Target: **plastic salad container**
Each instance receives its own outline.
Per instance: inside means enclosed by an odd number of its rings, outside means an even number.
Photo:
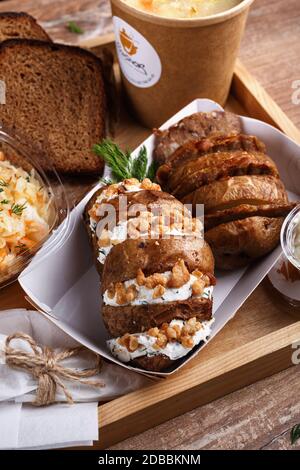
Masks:
[[[42,257],[50,256],[68,237],[71,231],[70,222],[70,208],[65,190],[58,175],[52,166],[47,161],[47,166],[43,165],[43,159],[47,159],[36,150],[30,149],[17,137],[0,125],[0,289],[14,281],[28,264],[36,253],[43,247],[47,239],[53,234]],[[55,229],[62,224],[62,229],[55,237]],[[42,167],[47,169],[47,176]]]

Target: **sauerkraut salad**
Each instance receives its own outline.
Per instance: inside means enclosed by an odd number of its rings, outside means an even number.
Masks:
[[[28,172],[21,168],[15,166],[5,159],[5,155],[0,151],[0,281],[4,273],[9,273],[10,269],[17,259],[35,247],[49,232],[49,210],[51,199],[47,189],[41,185],[40,181],[36,176],[34,171]]]

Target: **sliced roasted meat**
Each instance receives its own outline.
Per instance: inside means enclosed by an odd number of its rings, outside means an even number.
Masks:
[[[244,219],[230,222],[219,225],[211,229],[206,232],[206,240],[210,245],[214,253],[217,268],[227,270],[231,270],[248,264],[252,261],[270,252],[278,245],[281,228],[284,218],[252,217]]]
[[[160,164],[166,162],[169,156],[175,152],[182,145],[191,140],[200,139],[212,135],[224,135],[241,134],[242,131],[241,124],[239,117],[231,113],[218,111],[214,111],[210,113],[196,113],[183,119],[173,126],[166,130],[155,130],[156,140],[155,157]]]
[[[288,201],[285,188],[281,180],[275,177],[267,175],[253,175],[251,176],[238,176],[226,178],[201,187],[183,198],[182,202],[188,204],[204,204],[206,214],[216,211],[224,210],[244,204],[251,205],[256,205],[276,203],[287,203]]]
[[[166,130],[156,132],[157,136],[155,154],[156,159],[160,165],[156,177],[161,186],[184,203],[190,205],[195,215],[199,213],[199,205],[204,205],[205,238],[210,243],[218,268],[229,269],[246,265],[252,260],[269,252],[279,243],[281,226],[284,218],[293,207],[294,203],[289,203],[285,188],[275,164],[267,154],[265,145],[255,136],[241,134],[241,122],[238,116],[233,117],[227,113],[195,113]]]
[[[170,177],[174,172],[176,167],[180,167],[188,161],[191,160],[197,160],[199,157],[220,152],[224,153],[245,151],[251,153],[266,153],[266,147],[258,138],[251,136],[240,134],[241,135],[221,136],[213,136],[197,140],[187,142],[176,150],[167,160],[164,164],[160,165],[156,174],[156,179],[166,191],[168,188],[168,181]]]
[[[179,198],[183,198],[187,194],[191,193],[202,186],[207,185],[217,180],[231,176],[248,175],[271,175],[279,178],[278,171],[275,164],[268,156],[263,153],[250,153],[243,151],[235,152],[220,152],[199,157],[197,159],[191,160],[179,166],[172,168],[168,176],[167,183],[168,190],[174,195]]]
[[[237,220],[241,220],[250,217],[265,217],[269,218],[286,217],[291,210],[298,204],[296,203],[275,204],[250,205],[244,204],[228,209],[222,211],[222,210],[210,213],[205,216],[205,230],[209,230],[221,224]]]
[[[171,166],[180,165],[187,160],[194,159],[202,155],[205,155],[210,153],[244,151],[266,153],[266,146],[257,137],[243,134],[238,134],[236,135],[220,135],[207,137],[199,140],[188,141],[180,147],[172,154],[171,154],[166,163]]]

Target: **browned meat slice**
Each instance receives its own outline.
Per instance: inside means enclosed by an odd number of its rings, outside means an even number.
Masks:
[[[276,218],[260,217],[251,217],[244,219],[230,222],[219,225],[206,232],[206,238],[212,249],[215,257],[217,267],[224,270],[231,270],[248,264],[258,258],[265,255],[274,249],[279,243],[281,227],[284,219],[283,217]]]
[[[225,135],[240,134],[242,133],[241,122],[238,116],[227,112],[215,111],[210,113],[196,113],[183,119],[175,125],[166,130],[154,130],[156,137],[155,157],[160,164],[166,162],[169,156],[185,143],[191,140],[196,140],[213,135]]]
[[[283,204],[274,204],[252,205],[243,204],[226,210],[217,211],[206,215],[205,218],[205,230],[209,230],[218,225],[232,221],[237,220],[241,220],[245,218],[257,216],[272,218],[282,217],[286,217],[291,210],[298,204],[296,203],[287,203]]]
[[[252,153],[253,152],[266,153],[266,145],[254,136],[239,134],[240,135],[220,136],[212,136],[197,140],[189,141],[177,149],[168,159],[167,164],[173,167],[176,165],[180,165],[187,160],[192,160],[210,153],[245,151]]]
[[[183,198],[182,202],[186,204],[205,204],[205,213],[209,213],[213,211],[224,210],[244,204],[253,205],[280,203],[284,203],[288,202],[286,191],[284,186],[280,179],[267,175],[249,175],[247,176],[240,176],[230,177],[220,180],[214,182],[201,187]]]
[[[223,178],[231,176],[252,175],[271,175],[279,178],[278,171],[273,161],[264,153],[250,153],[243,151],[235,152],[220,152],[200,157],[196,159],[185,162],[181,165],[171,169],[168,179],[167,189],[176,197],[181,198],[201,187]]]

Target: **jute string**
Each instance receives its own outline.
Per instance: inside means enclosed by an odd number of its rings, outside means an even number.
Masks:
[[[63,366],[59,362],[76,355],[86,348],[80,346],[64,350],[60,352],[56,352],[49,347],[38,345],[32,337],[23,333],[16,333],[6,337],[5,348],[6,364],[13,368],[23,369],[37,379],[38,385],[34,404],[37,406],[47,405],[56,402],[56,391],[59,386],[64,394],[68,403],[73,405],[73,399],[71,394],[63,383],[63,379],[71,380],[86,385],[96,387],[104,387],[105,385],[99,381],[95,380],[88,380],[88,378],[93,376],[100,372],[101,368],[101,357],[94,353],[96,360],[95,366],[93,368],[82,370],[71,369]],[[20,339],[26,341],[30,346],[34,353],[28,353],[24,351],[16,349],[10,346],[11,341],[15,339]]]

